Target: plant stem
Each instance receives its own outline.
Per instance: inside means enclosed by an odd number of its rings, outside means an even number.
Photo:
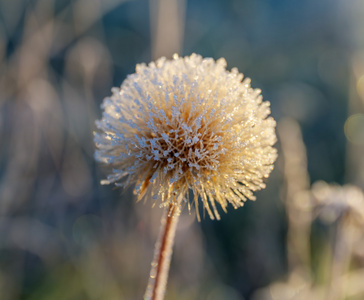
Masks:
[[[349,267],[352,252],[353,236],[353,230],[350,218],[346,215],[342,216],[337,225],[333,257],[333,260],[331,274],[331,281],[329,289],[328,299],[337,300],[342,299],[346,299],[346,295],[347,276],[345,276]]]
[[[171,204],[166,208],[161,221],[159,237],[155,245],[154,256],[147,288],[144,297],[145,300],[163,300],[166,288],[174,241],[175,234],[180,213],[180,206]]]

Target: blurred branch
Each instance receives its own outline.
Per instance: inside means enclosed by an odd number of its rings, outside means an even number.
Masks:
[[[285,201],[288,217],[288,231],[287,235],[288,251],[288,260],[291,271],[298,267],[307,270],[310,264],[310,238],[311,212],[304,193],[302,192],[309,190],[309,176],[307,170],[307,159],[305,146],[303,142],[300,128],[297,122],[292,119],[285,119],[278,123],[278,133],[281,144],[284,163],[285,193]]]
[[[56,54],[61,51],[73,41],[80,37],[92,26],[102,18],[107,13],[122,3],[131,0],[109,0],[105,1],[97,0],[79,0],[68,6],[55,15],[50,15],[47,21],[39,25],[36,16],[36,12],[43,9],[42,3],[39,0],[35,8],[26,12],[26,23],[24,36],[22,42],[18,45],[12,54],[8,59],[4,67],[6,72],[0,75],[0,89],[10,95],[16,94],[20,90],[35,76],[46,70],[49,57]],[[74,24],[69,25],[68,16],[73,13],[75,15]],[[85,11],[85,7],[90,8]]]
[[[182,49],[184,33],[185,20],[185,0],[150,0],[151,27],[152,45],[152,59],[156,59],[162,56],[170,57],[175,53],[180,54]]]
[[[353,56],[351,63],[351,72],[349,92],[348,111],[348,117],[353,114],[360,113],[364,120],[364,52],[362,53],[358,53]],[[364,189],[364,156],[362,155],[364,151],[364,145],[362,140],[361,143],[354,143],[348,140],[346,147],[346,181],[354,184]]]

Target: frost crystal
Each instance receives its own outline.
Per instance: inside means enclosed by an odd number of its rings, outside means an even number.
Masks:
[[[171,203],[179,204],[176,199],[184,199],[190,207],[190,202],[195,204],[198,218],[199,197],[211,218],[220,218],[216,205],[216,201],[225,212],[229,202],[236,208],[241,207],[247,199],[255,200],[254,191],[264,188],[263,179],[268,177],[277,155],[276,150],[272,147],[276,140],[275,129],[275,121],[270,116],[269,102],[262,102],[261,90],[251,88],[249,78],[243,78],[236,68],[227,72],[225,59],[214,60],[194,54],[183,58],[174,55],[173,60],[162,58],[148,65],[140,64],[136,66],[136,73],[128,76],[119,88],[113,88],[111,97],[104,99],[102,107],[104,111],[102,119],[96,122],[99,131],[95,133],[96,159],[112,166],[113,172],[101,183],[106,184],[115,183],[119,186],[126,187],[136,183],[135,192],[139,201],[143,198],[160,199],[162,206]],[[189,190],[193,192],[193,198],[188,200]]]

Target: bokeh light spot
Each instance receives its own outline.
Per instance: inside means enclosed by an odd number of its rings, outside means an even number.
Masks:
[[[354,114],[347,119],[344,126],[344,130],[346,138],[352,143],[354,144],[363,145],[364,143],[364,114]]]
[[[357,91],[360,97],[364,100],[364,75],[363,75],[361,76],[360,76],[357,82],[356,89],[357,87]]]

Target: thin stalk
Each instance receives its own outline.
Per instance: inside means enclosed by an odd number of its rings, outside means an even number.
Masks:
[[[331,272],[331,283],[329,289],[328,299],[335,300],[346,299],[346,294],[345,296],[347,285],[347,279],[343,276],[346,274],[349,267],[352,251],[353,235],[350,217],[348,215],[344,215],[341,219],[337,225],[333,257],[333,262]]]
[[[162,217],[159,235],[158,239],[155,245],[154,256],[147,288],[144,297],[145,300],[163,300],[166,288],[174,241],[175,234],[180,213],[180,206],[171,204],[165,210],[163,217]]]

